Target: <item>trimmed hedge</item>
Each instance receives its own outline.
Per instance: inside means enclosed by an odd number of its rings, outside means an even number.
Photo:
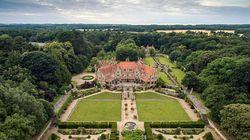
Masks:
[[[154,140],[154,138],[151,127],[149,122],[145,122],[144,125],[146,137],[147,140]]]
[[[66,110],[69,105],[72,101],[74,97],[72,93],[71,92],[69,96],[63,104],[62,106],[58,111],[57,113],[56,111],[56,117],[59,118],[62,114],[64,111],[65,110]]]
[[[58,122],[57,125],[59,129],[75,129],[79,127],[90,128],[110,128],[112,127],[112,123],[108,122]]]
[[[79,92],[77,98],[78,98],[90,95],[101,91],[101,89],[97,88],[90,88],[92,89],[83,90]]]
[[[206,133],[203,137],[204,140],[214,140],[213,136],[211,132],[207,132],[209,133]]]
[[[199,120],[200,121],[192,122],[146,122],[144,123],[146,138],[147,136],[147,140],[154,140],[154,138],[151,128],[179,128],[177,127],[184,128],[203,128],[205,127],[205,123],[203,121]]]
[[[77,129],[78,127],[91,128],[95,128],[99,129],[106,128],[111,128],[111,131],[110,140],[118,140],[117,133],[118,135],[117,128],[117,123],[115,122],[57,122],[57,125],[59,129]]]
[[[195,122],[151,122],[150,125],[152,128],[179,128],[177,127],[186,128],[204,128],[205,124],[205,123],[201,121],[197,121]]]
[[[118,140],[119,139],[117,135],[118,134],[117,129],[117,123],[116,122],[112,122],[111,125],[111,131],[110,140]]]

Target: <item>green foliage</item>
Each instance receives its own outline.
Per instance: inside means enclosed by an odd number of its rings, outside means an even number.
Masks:
[[[144,139],[143,134],[144,133],[140,130],[134,130],[132,131],[122,131],[122,135],[124,140],[143,140]]]
[[[128,60],[127,59],[131,61],[135,61],[138,60],[140,54],[138,53],[139,51],[138,45],[137,47],[135,43],[133,40],[129,39],[124,41],[124,40],[119,43],[116,49],[116,59],[122,61]]]
[[[200,121],[195,121],[197,122],[150,122],[150,127],[155,128],[179,128],[177,127],[184,128],[204,128],[205,125],[204,122]]]
[[[202,91],[203,89],[204,84],[202,82],[198,77],[196,73],[192,71],[188,71],[182,81],[182,84],[188,87],[189,89],[194,88],[194,90],[198,91]]]
[[[58,136],[54,133],[52,133],[49,138],[48,140],[60,140],[60,137]]]
[[[229,104],[231,105],[224,106],[222,110],[220,111],[221,119],[221,127],[225,129],[237,139],[243,139],[241,140],[248,139],[250,136],[250,105],[248,104]]]
[[[158,78],[156,82],[156,87],[161,87],[165,85],[165,83],[163,79],[162,78]]]
[[[211,132],[207,132],[209,133],[206,133],[203,137],[204,140],[214,140],[213,136]]]

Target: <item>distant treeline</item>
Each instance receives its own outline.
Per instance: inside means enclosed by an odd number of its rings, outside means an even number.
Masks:
[[[235,25],[223,24],[219,24],[207,25],[203,24],[199,25],[140,25],[120,24],[0,24],[0,29],[66,29],[70,30],[77,29],[105,29],[109,30],[128,31],[136,31],[141,32],[146,31],[165,30],[184,29],[198,29],[217,30],[250,30],[250,24],[239,24]]]

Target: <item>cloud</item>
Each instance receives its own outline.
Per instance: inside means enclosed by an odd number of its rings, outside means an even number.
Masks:
[[[240,0],[236,1],[232,0],[163,0],[52,0],[18,0],[20,1],[12,0],[0,0],[0,10],[1,22],[6,23],[15,23],[19,22],[26,23],[117,23],[140,24],[170,24],[178,23],[182,24],[207,23],[250,23],[248,16],[250,13],[250,8],[248,0]]]

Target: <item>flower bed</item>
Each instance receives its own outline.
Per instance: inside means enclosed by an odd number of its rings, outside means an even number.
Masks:
[[[94,78],[94,76],[90,75],[85,75],[87,76],[83,76],[82,79],[85,80],[93,80]]]

